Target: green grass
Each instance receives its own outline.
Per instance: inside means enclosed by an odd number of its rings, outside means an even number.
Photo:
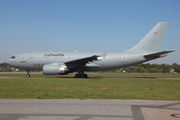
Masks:
[[[123,73],[118,74],[114,73],[116,74],[111,73],[113,74],[109,73],[111,74],[88,74],[88,77],[95,78],[180,78],[180,74],[164,74],[162,73],[163,74],[155,73],[129,73],[121,74]],[[74,77],[75,75],[76,74],[60,75],[44,75],[41,73],[30,73],[31,77],[39,77],[54,78],[65,78]],[[26,73],[5,73],[1,72],[0,75],[0,77],[25,77],[26,75]]]
[[[163,74],[165,75],[159,74],[89,74],[90,78],[85,79],[77,78],[70,78],[75,75],[71,74],[67,76],[45,76],[46,78],[42,78],[44,76],[40,74],[31,74],[32,78],[25,78],[24,74],[0,74],[1,77],[8,75],[13,78],[0,78],[0,98],[4,99],[7,98],[26,99],[30,98],[37,99],[135,99],[158,100],[180,100],[180,80],[175,78],[179,78],[179,74],[174,74],[176,77],[170,74]],[[163,79],[165,76],[172,79]],[[157,77],[159,79],[153,79]]]

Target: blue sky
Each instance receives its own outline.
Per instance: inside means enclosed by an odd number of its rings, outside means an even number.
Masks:
[[[163,41],[159,51],[170,50],[176,50],[175,52],[168,55],[167,57],[151,61],[150,63],[156,63],[160,64],[165,63],[169,64],[176,63],[180,64],[180,0],[151,0],[147,1],[141,0],[28,0],[0,0],[0,44],[1,42],[0,51],[0,64],[10,57],[14,54],[29,52],[37,52],[50,51],[59,52],[72,51],[76,50],[80,52],[91,52],[95,51],[114,52],[119,52],[127,50],[135,45],[159,22],[171,22]]]

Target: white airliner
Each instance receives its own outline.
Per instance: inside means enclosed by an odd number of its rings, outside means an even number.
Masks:
[[[104,53],[90,52],[37,52],[25,53],[14,55],[9,59],[4,63],[6,63],[11,66],[18,68],[23,69],[27,71],[27,73],[26,77],[30,77],[29,72],[31,70],[42,70],[45,75],[64,75],[76,71],[79,73],[74,76],[77,78],[81,77],[83,78],[87,78],[87,74],[84,74],[84,71],[100,71],[116,69],[129,66],[134,65],[145,62],[155,59],[167,56],[168,52],[169,53],[174,51],[166,51],[158,52],[158,50],[170,23],[168,22],[159,22],[138,44],[132,48],[123,52],[108,52]]]

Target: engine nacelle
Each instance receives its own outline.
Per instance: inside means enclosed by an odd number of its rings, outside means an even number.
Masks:
[[[68,74],[69,69],[68,71],[67,66],[63,65],[55,65],[47,64],[49,65],[44,65],[43,68],[43,74],[48,75],[59,75],[60,73],[60,75],[64,74]]]

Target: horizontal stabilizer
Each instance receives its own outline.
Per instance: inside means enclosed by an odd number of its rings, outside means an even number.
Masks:
[[[144,56],[148,62],[149,59],[150,60],[151,60],[163,57],[167,56],[168,53],[173,52],[174,52],[174,50],[172,51],[165,51],[151,54],[145,55]]]

